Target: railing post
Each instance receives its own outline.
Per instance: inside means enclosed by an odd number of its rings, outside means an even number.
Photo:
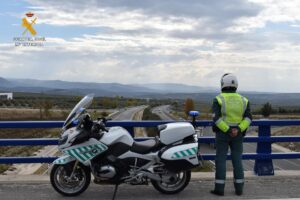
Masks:
[[[256,159],[255,162],[254,170],[255,172],[258,176],[269,175],[274,175],[274,169],[272,159]],[[272,149],[271,142],[258,142],[257,144],[257,148],[256,153],[259,154],[259,153],[270,154],[272,153]],[[269,126],[259,126],[258,136],[261,137],[271,137],[271,127]]]

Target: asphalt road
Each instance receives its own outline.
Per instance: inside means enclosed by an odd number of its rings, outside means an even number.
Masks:
[[[154,107],[151,111],[156,114],[163,120],[176,120],[169,114],[170,112],[170,106],[168,105],[164,105],[162,106]]]
[[[213,188],[213,180],[192,180],[185,190],[178,194],[174,195],[165,195],[161,194],[153,188],[151,184],[147,186],[141,186],[121,185],[119,188],[116,199],[128,200],[131,199],[141,199],[145,200],[156,199],[156,200],[165,199],[179,200],[183,199],[187,200],[210,199],[214,199],[218,198],[223,199],[275,199],[300,198],[300,191],[299,189],[300,181],[299,177],[292,177],[288,178],[280,177],[257,177],[257,178],[246,180],[244,192],[244,195],[238,197],[234,194],[233,189],[232,180],[226,181],[225,196],[223,197],[216,197],[208,192]],[[88,200],[93,199],[102,200],[111,199],[113,193],[114,187],[110,185],[99,185],[91,184],[89,188],[82,194],[74,198],[67,198],[62,196],[56,192],[54,190],[49,183],[42,182],[42,183],[29,183],[0,183],[0,196],[1,200],[34,200],[49,199],[53,200],[66,199],[81,199]]]
[[[138,107],[134,107],[123,109],[121,109],[121,111],[115,115],[113,116],[113,120],[117,120],[115,121],[122,120],[132,120],[134,116],[135,113],[145,108],[145,106],[136,106]]]
[[[282,159],[278,160],[274,159],[273,162],[274,170],[300,170],[300,159]],[[160,116],[162,120],[171,120],[173,119],[169,117],[170,107],[167,105],[163,105],[165,106],[160,106],[153,109],[153,113],[154,112]],[[256,143],[244,143],[244,153],[256,153],[257,145]],[[203,154],[208,153],[215,153],[215,150],[212,145],[206,144],[201,144],[200,149],[200,150]],[[255,161],[253,160],[243,160],[243,164],[245,172],[246,171],[253,171]],[[212,131],[211,127],[207,127],[203,128],[203,135],[206,136],[214,136],[214,134]],[[227,169],[231,171],[232,169],[231,161],[227,161]],[[275,148],[272,148],[272,152],[283,152]],[[256,129],[251,127],[248,132],[252,132]]]

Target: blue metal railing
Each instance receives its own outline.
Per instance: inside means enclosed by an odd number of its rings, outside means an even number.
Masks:
[[[274,171],[272,159],[295,159],[300,158],[300,152],[286,153],[272,153],[271,143],[276,142],[300,142],[300,136],[271,136],[271,126],[296,126],[300,125],[300,120],[256,120],[252,122],[251,126],[258,126],[258,136],[246,136],[243,142],[257,143],[257,148],[256,153],[243,153],[243,159],[251,159],[255,160],[254,172],[258,175],[273,175]],[[62,127],[63,121],[0,121],[0,129],[3,128],[58,128]],[[0,146],[45,145],[58,145],[58,139],[54,138],[48,139],[42,138],[40,139],[0,139]],[[176,122],[174,121],[111,121],[107,122],[107,127],[117,126],[121,126],[127,129],[131,133],[133,134],[134,127],[154,127],[161,124]],[[50,163],[56,159],[56,157],[0,157],[0,164],[21,163]],[[200,137],[198,141],[200,143],[215,143],[215,137]],[[214,125],[212,121],[197,121],[195,126],[203,126],[205,127]],[[204,154],[202,156],[204,160],[215,160],[215,154]],[[147,138],[135,138],[138,140],[143,140]],[[231,159],[230,154],[227,159]]]

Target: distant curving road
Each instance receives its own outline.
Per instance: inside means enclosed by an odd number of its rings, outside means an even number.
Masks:
[[[170,105],[164,105],[155,107],[150,111],[153,111],[151,112],[156,114],[163,120],[175,120],[175,118],[173,118],[170,114]]]
[[[121,110],[121,111],[112,117],[114,121],[123,120],[133,120],[133,118],[135,114],[136,113],[144,109],[147,106],[136,106],[138,107],[133,107],[122,109]]]

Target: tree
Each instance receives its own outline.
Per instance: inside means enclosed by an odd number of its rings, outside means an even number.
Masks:
[[[46,118],[47,117],[51,117],[51,112],[49,111],[53,108],[53,104],[52,101],[48,100],[41,100],[37,101],[34,105],[34,108],[39,109],[40,119],[43,119],[45,115]]]
[[[137,100],[135,99],[128,99],[125,104],[126,107],[135,106],[138,104]]]
[[[40,120],[41,119],[43,119],[42,104],[43,103],[39,100],[36,100],[33,105],[34,110],[35,109],[39,109]]]
[[[175,111],[176,110],[177,112],[179,105],[177,101],[176,101],[172,102],[171,104]]]
[[[104,97],[101,99],[101,103],[103,107],[104,108],[110,108],[111,105],[110,100],[108,97]]]
[[[114,108],[120,108],[120,102],[122,98],[123,97],[117,96],[114,98]]]
[[[185,100],[184,109],[184,111],[187,117],[189,116],[189,111],[191,111],[195,109],[194,102],[192,99],[188,98]]]
[[[49,100],[45,100],[43,103],[43,105],[44,113],[46,117],[50,117],[51,115],[50,111],[53,107],[53,103]]]
[[[265,103],[261,109],[261,114],[265,117],[269,117],[273,110],[272,106],[268,101],[266,104]]]
[[[288,112],[285,108],[281,107],[278,108],[278,113],[282,113],[280,114],[284,113],[288,113]]]
[[[75,96],[74,99],[76,102],[77,103],[84,97],[80,96]]]

